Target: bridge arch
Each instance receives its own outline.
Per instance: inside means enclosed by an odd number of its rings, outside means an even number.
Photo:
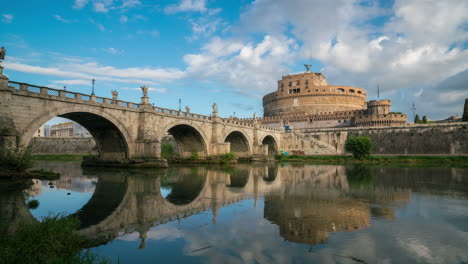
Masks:
[[[274,137],[270,135],[266,135],[262,140],[262,145],[267,145],[268,147],[268,155],[276,155],[278,152],[278,145],[277,141]]]
[[[21,145],[27,146],[38,128],[45,123],[55,117],[61,117],[69,119],[78,123],[88,130],[96,142],[100,158],[108,160],[119,160],[128,159],[134,148],[133,147],[130,134],[123,123],[115,116],[102,110],[97,111],[91,107],[73,105],[69,107],[57,108],[53,110],[35,117],[25,128],[21,135]]]
[[[241,157],[244,156],[248,156],[251,154],[252,150],[251,145],[249,141],[247,136],[243,132],[236,130],[232,131],[230,131],[225,138],[224,142],[229,142],[230,144],[230,151]]]
[[[162,131],[162,133],[159,138],[160,138],[160,143],[167,132],[168,133],[173,136],[177,144],[178,152],[181,157],[190,157],[196,153],[200,157],[205,157],[209,155],[209,149],[207,145],[207,138],[202,129],[196,125],[192,124],[188,122],[182,122],[174,122],[165,127]]]

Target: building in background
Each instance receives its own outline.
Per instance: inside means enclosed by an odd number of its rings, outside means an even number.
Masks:
[[[65,122],[67,123],[62,123],[50,126],[50,137],[92,137],[90,133],[83,127],[79,124],[75,122]]]
[[[45,126],[43,125],[34,133],[33,137],[44,137],[46,136],[45,131]]]

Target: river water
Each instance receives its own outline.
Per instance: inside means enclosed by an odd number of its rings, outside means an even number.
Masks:
[[[174,167],[167,169],[109,169],[81,168],[78,162],[40,162],[36,166],[60,172],[63,176],[57,181],[34,181],[34,185],[28,190],[0,195],[0,210],[13,226],[22,221],[36,221],[47,215],[61,214],[77,216],[81,222],[80,233],[95,241],[92,251],[117,263],[193,263],[468,263],[468,169],[452,168],[406,168],[322,165],[266,164],[241,164],[230,167],[205,166],[191,167]],[[39,207],[29,210],[24,203],[33,199],[39,200]]]

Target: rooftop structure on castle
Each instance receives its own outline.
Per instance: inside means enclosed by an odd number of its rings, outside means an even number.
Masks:
[[[263,123],[275,128],[312,128],[335,127],[364,126],[387,126],[402,125],[406,124],[407,116],[401,113],[394,113],[390,112],[391,100],[366,100],[367,93],[363,88],[339,85],[329,85],[323,73],[315,73],[310,71],[310,65],[306,65],[307,71],[302,73],[284,76],[278,82],[276,91],[263,96],[264,118],[258,120]]]

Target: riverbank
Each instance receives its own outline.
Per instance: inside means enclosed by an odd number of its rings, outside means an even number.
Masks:
[[[277,155],[274,160],[281,162],[303,163],[314,164],[358,164],[381,165],[406,165],[429,166],[441,166],[445,167],[447,166],[468,167],[468,156],[435,156],[423,155],[417,156],[395,155],[383,156],[385,155],[373,156],[360,160],[355,159],[351,156],[311,156],[289,155]]]

